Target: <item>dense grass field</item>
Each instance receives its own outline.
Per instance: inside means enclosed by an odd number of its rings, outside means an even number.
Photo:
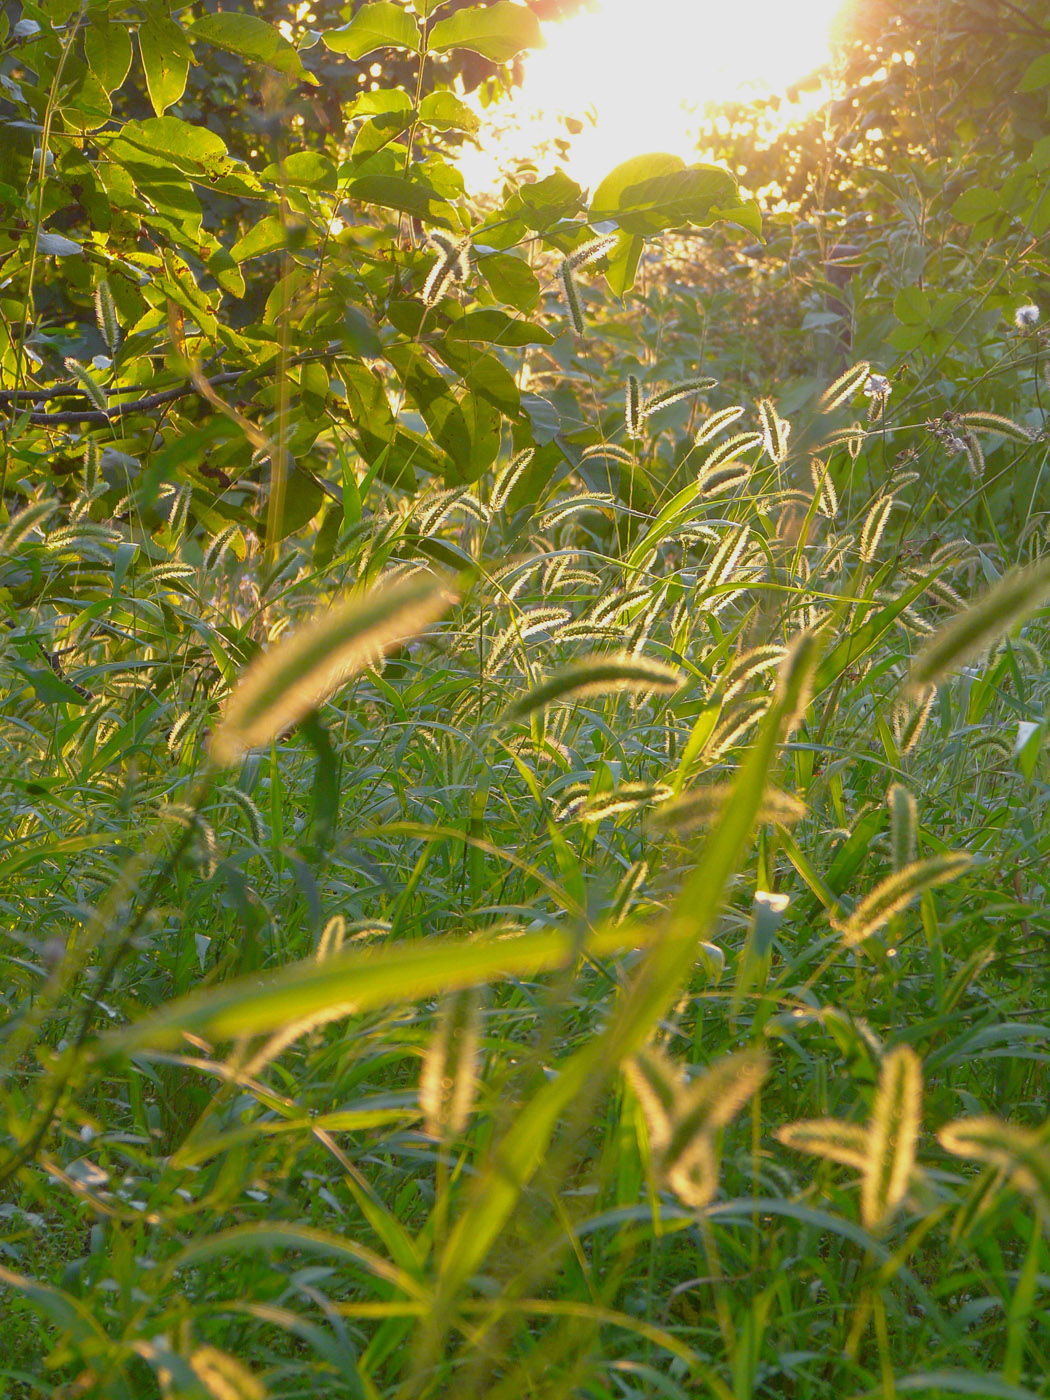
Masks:
[[[717,411],[698,413],[695,392],[671,412],[693,413],[684,487],[634,512],[569,480],[518,505],[511,462],[488,492],[350,493],[328,543],[307,533],[269,562],[173,527],[132,553],[100,472],[65,509],[35,510],[8,526],[9,565],[47,575],[41,617],[71,612],[64,634],[10,640],[3,726],[6,1177],[2,1370],[9,1394],[653,1396],[1046,1394],[1048,977],[1044,623],[1006,629],[1043,596],[1045,565],[946,627],[1006,564],[993,545],[940,531],[937,500],[923,504],[922,461],[869,490],[861,428],[807,485],[788,456],[788,427],[769,403],[732,425],[754,435],[720,468]],[[260,643],[277,659],[250,753],[224,696]],[[319,667],[294,641],[328,629]]]
[[[487,197],[469,194],[457,161],[549,16],[571,1],[362,0],[329,17],[269,7],[26,4],[19,20],[0,14],[0,1400],[864,1400],[1050,1397],[1050,605],[1048,526],[1050,32],[1035,0],[869,0],[838,57],[836,99],[792,125],[757,107],[716,117],[708,160],[632,155],[590,191],[541,161]]]

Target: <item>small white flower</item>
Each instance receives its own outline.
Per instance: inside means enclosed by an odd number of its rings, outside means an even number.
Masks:
[[[891,391],[890,381],[884,376],[876,374],[868,375],[863,387],[863,393],[871,399],[884,399],[888,397]]]
[[[1039,323],[1041,313],[1039,307],[1033,304],[1027,304],[1016,308],[1014,315],[1014,323],[1018,329],[1023,330],[1033,327]]]

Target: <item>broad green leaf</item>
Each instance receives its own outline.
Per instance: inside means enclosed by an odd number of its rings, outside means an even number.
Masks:
[[[104,90],[112,94],[121,87],[129,72],[133,56],[131,34],[128,25],[119,21],[96,20],[88,24],[84,31],[83,41],[86,63]]]
[[[977,186],[967,190],[955,200],[952,206],[952,214],[959,222],[974,225],[989,217],[1002,212],[1002,203],[999,191],[989,188]]]
[[[373,204],[411,214],[428,222],[450,227],[455,227],[455,211],[432,187],[420,181],[394,175],[372,175],[359,178],[348,185],[346,193],[349,198],[368,204]]]
[[[532,310],[539,300],[540,284],[535,274],[524,259],[509,253],[495,252],[478,261],[478,271],[499,300],[525,312]]]
[[[190,25],[187,32],[192,38],[202,40],[216,47],[246,59],[259,62],[298,81],[317,85],[318,80],[306,70],[296,49],[275,27],[253,14],[230,10],[205,14]]]
[[[150,101],[158,117],[162,117],[167,109],[181,98],[185,89],[189,65],[192,57],[190,47],[181,28],[169,18],[151,13],[138,29],[139,46]]]
[[[1018,88],[1019,92],[1024,93],[1037,90],[1044,87],[1050,87],[1050,51],[1034,59],[1029,65],[1022,76]]]
[[[460,130],[473,134],[478,131],[480,124],[477,114],[453,93],[446,90],[429,93],[421,101],[419,111],[420,121],[437,130]]]
[[[737,182],[729,172],[719,167],[699,164],[688,167],[679,157],[664,152],[632,158],[614,169],[599,185],[592,198],[589,216],[592,222],[614,219],[626,232],[643,235],[690,223],[703,225],[723,216],[722,211],[738,204]]]
[[[621,232],[618,237],[617,244],[608,256],[605,277],[607,284],[614,295],[622,299],[633,286],[644,245],[644,238],[640,235]]]
[[[894,315],[902,324],[912,326],[925,326],[929,325],[930,303],[927,293],[917,286],[903,287],[896,297],[893,304]]]
[[[230,251],[232,258],[238,263],[282,249],[287,245],[287,233],[283,223],[278,217],[270,215],[254,224],[243,237],[234,244]]]
[[[418,25],[404,9],[390,0],[373,0],[360,8],[347,25],[326,31],[322,35],[325,45],[331,50],[357,60],[379,48],[400,48],[418,52],[420,47],[420,35]]]
[[[502,212],[501,219],[515,223],[520,219],[527,227],[542,233],[577,212],[583,201],[583,192],[580,186],[561,170],[536,182],[524,185],[511,196]],[[495,241],[483,229],[476,232],[475,241],[482,244],[491,242],[491,246],[505,246]]]
[[[538,20],[528,7],[505,0],[496,0],[490,4],[463,9],[435,24],[431,30],[429,47],[433,51],[441,52],[455,48],[469,49],[497,63],[507,63],[523,50],[544,48],[544,41]]]
[[[497,308],[485,308],[468,312],[452,324],[446,334],[446,340],[451,343],[476,341],[494,343],[501,346],[520,347],[533,344],[548,345],[553,343],[554,337],[545,329],[521,318],[514,318]]]
[[[335,190],[337,183],[337,173],[335,164],[329,157],[312,150],[294,151],[278,163],[274,163],[264,168],[261,179],[284,184],[293,189],[300,188]]]

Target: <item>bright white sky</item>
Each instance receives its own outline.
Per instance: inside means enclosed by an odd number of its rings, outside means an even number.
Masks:
[[[509,133],[500,154],[530,155],[540,134],[567,134],[553,120],[560,111],[582,118],[592,108],[598,119],[575,139],[568,167],[573,177],[591,188],[620,161],[648,152],[665,151],[696,160],[689,138],[691,124],[684,107],[783,90],[827,60],[830,23],[844,0],[597,0],[597,7],[559,24],[544,25],[547,47],[526,57],[524,86],[512,100],[517,134]],[[485,160],[465,171],[469,187],[484,178]],[[481,117],[486,128],[493,115],[491,109]],[[493,165],[490,139],[487,165]]]

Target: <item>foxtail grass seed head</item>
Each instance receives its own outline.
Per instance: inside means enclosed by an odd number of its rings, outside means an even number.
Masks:
[[[890,842],[894,869],[900,871],[913,864],[917,855],[917,839],[918,809],[915,797],[903,784],[895,783],[890,788],[887,799],[890,817]]]
[[[821,411],[830,412],[853,397],[868,381],[870,374],[870,364],[866,361],[860,361],[840,375],[822,394],[818,405]]]
[[[1045,559],[1034,565],[1006,574],[965,611],[956,615],[936,631],[915,657],[908,677],[908,690],[913,695],[938,683],[953,671],[976,660],[1013,627],[1045,602],[1050,593],[1050,559]]]
[[[642,404],[639,416],[643,419],[662,409],[684,400],[695,393],[702,392],[716,386],[717,380],[707,377],[696,377],[696,378],[680,381],[647,397]]]
[[[821,1157],[859,1171],[865,1171],[869,1155],[869,1131],[866,1126],[833,1119],[803,1120],[781,1126],[775,1133],[779,1141],[793,1150]]]
[[[619,445],[606,443],[591,444],[582,450],[581,460],[604,460],[613,461],[630,466],[636,465],[637,459],[634,453]]]
[[[921,1124],[922,1074],[919,1058],[910,1047],[903,1045],[888,1053],[881,1066],[869,1129],[869,1150],[862,1177],[861,1192],[861,1217],[868,1229],[880,1229],[905,1196],[915,1164],[915,1151]]]
[[[702,446],[706,444],[724,430],[742,417],[745,410],[742,406],[732,406],[710,415],[701,426],[694,436],[694,446]]]
[[[635,375],[628,375],[625,394],[625,428],[628,438],[636,439],[641,437],[641,394],[639,381]]]
[[[115,302],[108,281],[103,280],[96,286],[94,301],[97,325],[111,356],[115,354],[120,344],[121,335]]]
[[[74,358],[66,357],[64,361],[65,367],[74,377],[84,394],[88,398],[95,408],[103,412],[108,411],[108,403],[104,392],[99,382],[87,367]]]
[[[222,1400],[265,1400],[267,1393],[262,1384],[242,1362],[233,1356],[211,1345],[206,1345],[195,1349],[190,1358],[190,1365],[206,1395]]]
[[[749,481],[754,469],[751,464],[736,461],[730,461],[710,469],[705,466],[698,475],[699,496],[707,500],[744,486]]]
[[[584,335],[586,330],[578,289],[575,282],[572,269],[568,261],[563,261],[559,267],[558,275],[563,297],[571,324],[575,333],[580,336]]]
[[[458,1136],[465,1130],[476,1094],[480,1053],[481,1011],[480,994],[475,987],[451,994],[446,998],[439,1014],[438,1023],[423,1060],[419,1096],[426,1134],[437,1139]]]
[[[782,710],[782,731],[785,736],[793,732],[802,722],[811,699],[815,675],[821,647],[821,641],[817,629],[800,632],[790,644],[778,671],[776,699]]]
[[[625,872],[618,885],[612,901],[612,911],[613,919],[616,924],[622,923],[627,916],[638,893],[647,880],[649,872],[649,863],[643,858],[632,863]]]
[[[168,736],[167,747],[170,754],[175,755],[179,753],[188,727],[193,717],[193,712],[188,710],[179,715],[173,724]]]
[[[760,401],[758,407],[762,433],[762,441],[765,452],[776,465],[783,464],[787,456],[791,426],[789,422],[781,417],[772,401],[765,399]]]
[[[872,562],[885,529],[889,516],[894,504],[894,497],[888,495],[878,499],[868,512],[861,531],[859,550],[861,560],[868,565]]]
[[[1037,326],[1041,318],[1040,308],[1033,304],[1026,304],[1016,308],[1014,315],[1014,323],[1016,328],[1022,331],[1028,331]]]
[[[657,825],[683,834],[716,823],[734,790],[732,784],[717,784],[700,788],[690,788],[660,804],[654,814]],[[756,825],[773,824],[790,828],[807,814],[806,805],[793,795],[773,787],[767,787],[763,793],[755,819]]]
[[[966,852],[943,852],[908,865],[883,879],[858,905],[846,921],[836,921],[835,926],[847,948],[857,946],[884,926],[893,917],[904,910],[925,891],[958,878],[972,865],[972,857]]]
[[[991,1116],[979,1116],[956,1120],[938,1131],[938,1138],[942,1146],[951,1153],[998,1169],[1012,1186],[1032,1196],[1045,1215],[1050,1216],[1050,1145],[1046,1126],[1040,1129],[1032,1129]]]
[[[817,509],[826,518],[833,519],[838,512],[838,499],[835,486],[831,477],[828,463],[814,456],[810,462],[811,476],[817,499]]]
[[[391,646],[421,632],[449,609],[456,597],[449,584],[429,574],[420,574],[346,599],[298,627],[250,664],[235,685],[210,743],[213,761],[224,766],[238,761],[248,750],[270,743],[330,696],[341,684],[374,663]]]
[[[667,694],[679,688],[684,682],[683,676],[676,670],[651,658],[621,653],[599,653],[566,666],[535,687],[508,708],[503,717],[504,723],[512,723],[553,703],[596,694],[626,691],[648,691]]]
[[[705,459],[697,476],[701,483],[706,483],[711,473],[733,461],[744,453],[762,444],[763,434],[754,430],[734,435],[712,450]]]
[[[346,935],[346,921],[344,916],[336,914],[327,921],[320,938],[316,954],[316,962],[322,963],[338,954],[342,951]]]
[[[914,698],[914,706],[906,700],[900,700],[895,704],[892,715],[895,738],[900,752],[904,755],[911,753],[917,745],[925,728],[937,694],[937,686],[931,685],[919,690]]]
[[[658,1047],[650,1045],[628,1060],[624,1066],[626,1077],[643,1111],[650,1147],[656,1153],[662,1153],[669,1144],[674,1121],[685,1087],[681,1072]]]
[[[685,1204],[694,1208],[703,1208],[711,1202],[717,1189],[717,1159],[715,1149],[715,1133],[729,1123],[757,1091],[768,1073],[769,1061],[765,1051],[748,1049],[726,1057],[710,1066],[702,1075],[679,1092],[675,1102],[670,1138],[662,1154],[662,1163],[668,1184]]]
[[[564,263],[572,272],[599,260],[614,248],[617,242],[617,235],[603,235],[594,238],[580,245],[570,254],[565,258]]]
[[[250,795],[234,785],[227,785],[220,789],[223,799],[242,813],[248,825],[252,840],[256,846],[262,846],[266,840],[266,828],[260,810]]]
[[[1035,439],[1036,435],[1026,427],[1003,415],[980,411],[960,413],[957,420],[972,432],[982,432],[999,435],[1009,440],[1022,445],[1030,445]]]

